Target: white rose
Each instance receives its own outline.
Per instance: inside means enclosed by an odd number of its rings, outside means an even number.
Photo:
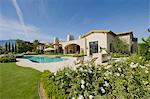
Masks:
[[[75,97],[72,97],[72,99],[75,99]]]
[[[86,87],[83,85],[81,85],[81,88],[84,89]]]
[[[83,68],[78,69],[82,72],[83,70]]]
[[[93,99],[93,96],[91,95],[90,94],[89,99]]]
[[[121,72],[122,71],[120,67],[117,69]]]
[[[102,87],[100,87],[101,92],[104,93],[105,93],[105,89]]]
[[[149,73],[148,69],[147,71],[146,69],[145,73]]]
[[[81,95],[79,95],[78,99],[83,99],[85,98]]]
[[[109,84],[106,80],[104,83],[104,87],[105,85],[107,87]]]
[[[81,80],[81,84],[85,84],[85,81],[83,80]]]

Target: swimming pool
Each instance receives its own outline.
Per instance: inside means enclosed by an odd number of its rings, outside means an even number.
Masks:
[[[63,61],[68,59],[59,57],[54,57],[40,56],[24,56],[24,58],[29,60],[33,62],[41,63],[45,63],[58,62]]]

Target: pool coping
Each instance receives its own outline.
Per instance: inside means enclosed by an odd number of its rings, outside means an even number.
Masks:
[[[30,56],[41,57],[45,57],[54,58],[58,58],[58,56],[49,56],[37,55],[23,55],[26,56]],[[57,62],[61,62],[69,59],[67,58],[69,57],[63,57],[61,56],[59,57],[65,59],[60,61],[55,61]],[[39,63],[41,62],[34,61],[29,59],[28,60],[32,62]],[[44,62],[47,63],[54,63],[52,62]],[[23,59],[27,59],[28,58],[21,58]],[[42,63],[44,63],[43,61]]]
[[[52,72],[55,72],[59,70],[59,69],[63,69],[65,67],[76,68],[77,66],[73,63],[77,60],[76,59],[75,57],[61,57],[63,58],[67,58],[67,60],[57,62],[45,63],[39,63],[33,62],[27,59],[19,58],[17,58],[17,62],[15,63],[19,66],[28,67],[30,67],[39,71],[43,72],[44,70],[48,70]]]

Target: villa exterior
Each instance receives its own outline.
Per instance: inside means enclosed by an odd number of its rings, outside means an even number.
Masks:
[[[133,53],[137,51],[137,38],[135,38],[134,39],[133,32],[129,32],[115,33],[110,30],[92,30],[88,32],[79,37],[79,39],[74,39],[74,37],[70,35],[68,35],[67,40],[68,41],[63,42],[59,42],[59,45],[60,43],[64,54],[75,54],[84,53],[86,55],[92,55],[94,53],[98,53],[100,50],[100,48],[104,48],[106,49],[108,53],[112,51],[111,43],[114,38],[117,37],[118,37],[125,42],[128,43],[129,47],[127,51],[129,53]]]

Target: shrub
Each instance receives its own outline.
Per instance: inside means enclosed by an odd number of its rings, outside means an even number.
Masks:
[[[145,40],[143,37],[142,40],[143,42],[139,44],[138,45],[138,54],[146,58],[146,60],[150,60],[150,36]]]
[[[123,53],[125,54],[119,53],[110,53],[113,58],[117,58],[124,57],[128,57],[130,55],[128,54],[127,54]]]
[[[42,75],[41,76],[41,81],[45,90],[46,94],[48,99],[66,99],[66,95],[64,93],[62,89],[61,89],[55,84],[54,79],[54,74],[48,71],[44,71]]]
[[[92,64],[84,64],[78,67],[74,70],[69,68],[65,68],[62,70],[60,70],[56,73],[45,72],[42,74],[44,79],[43,79],[45,83],[46,81],[45,87],[47,94],[48,95],[52,97],[56,97],[60,95],[61,92],[61,95],[62,99],[64,98],[64,97],[69,99],[73,98],[78,99],[78,98],[83,99],[130,99],[145,99],[149,97],[150,97],[150,78],[150,74],[149,76],[150,68],[149,64],[144,63],[146,62],[142,62],[142,58],[139,58],[137,57],[139,56],[134,56],[127,59],[128,60],[118,62],[114,62],[105,66],[101,65],[100,66],[96,66]],[[131,61],[134,57],[139,59]],[[60,94],[55,94],[55,93],[59,93]],[[56,91],[59,90],[59,92]]]
[[[72,56],[75,57],[82,57],[86,55],[81,54],[76,54]]]
[[[138,63],[142,65],[146,64],[146,61],[145,57],[139,56],[141,55],[133,54],[127,59],[128,63],[134,62],[132,63]]]
[[[4,57],[0,57],[0,63],[15,62],[16,62],[16,58],[12,56],[2,56]]]

